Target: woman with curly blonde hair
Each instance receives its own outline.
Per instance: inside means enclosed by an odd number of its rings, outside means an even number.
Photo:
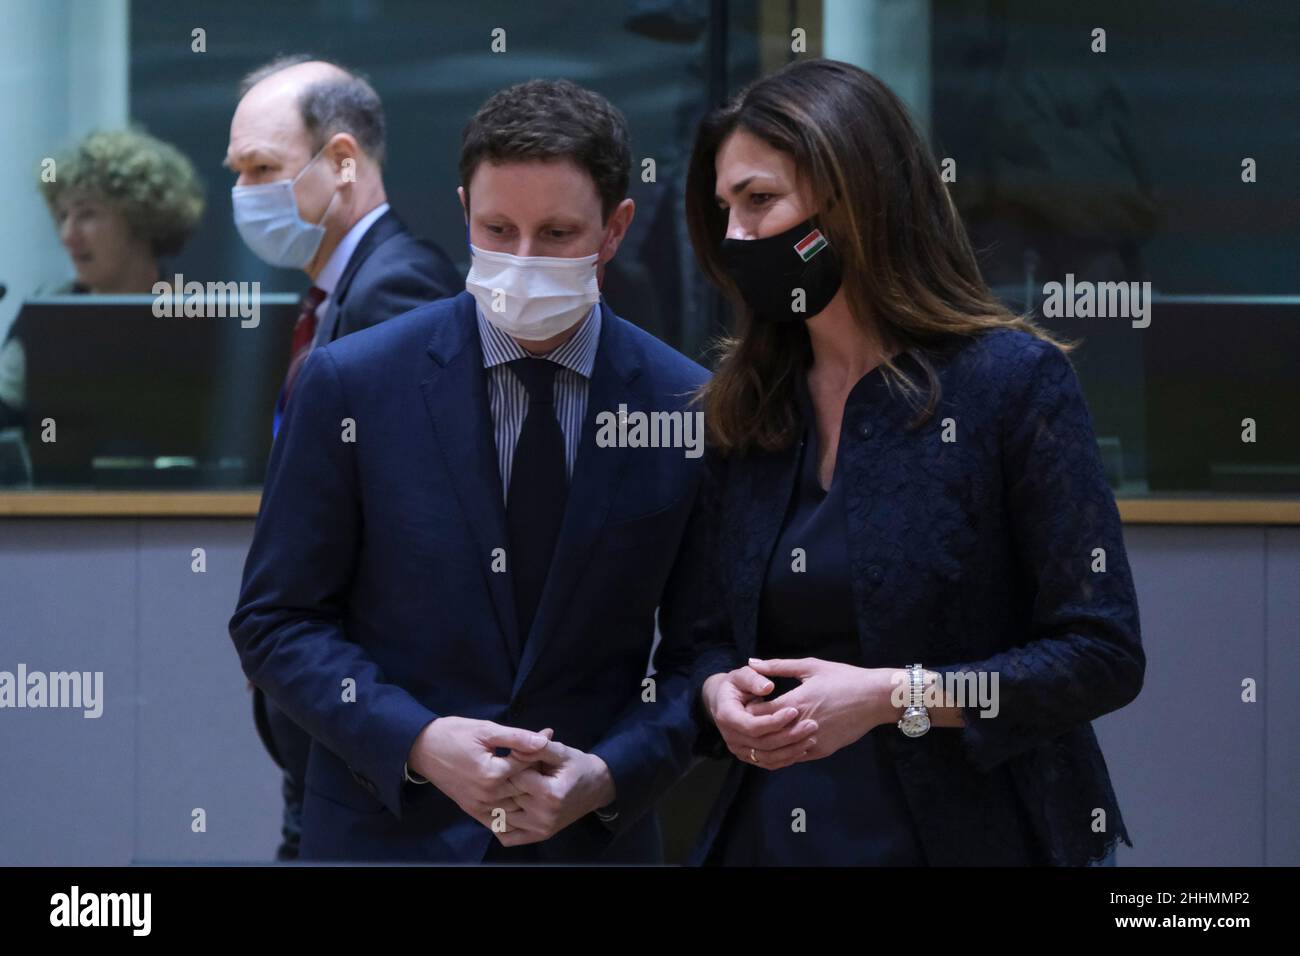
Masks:
[[[42,289],[46,293],[148,294],[162,277],[160,258],[178,254],[197,226],[205,208],[203,190],[191,162],[173,146],[137,130],[114,130],[89,133],[71,152],[54,159],[52,167],[43,163],[39,185],[75,271],[75,280]],[[0,428],[21,422],[25,405],[25,353],[21,339],[11,336],[0,348]]]
[[[160,258],[179,253],[199,222],[205,207],[203,191],[191,162],[174,147],[138,130],[97,131],[84,138],[69,154],[56,159],[48,182],[43,176],[39,185],[77,275],[71,290],[104,293],[148,293],[161,276]]]

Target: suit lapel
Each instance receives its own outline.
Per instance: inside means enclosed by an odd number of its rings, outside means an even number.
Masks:
[[[474,299],[467,292],[457,295],[455,313],[438,322],[427,350],[434,361],[433,372],[420,383],[425,403],[456,494],[478,546],[475,557],[483,572],[510,658],[517,668],[520,660],[520,643],[510,576],[492,569],[494,550],[508,546],[501,482],[480,343],[477,332]]]
[[[619,404],[627,405],[628,411],[646,410],[649,388],[640,372],[639,358],[623,326],[602,299],[600,304],[602,325],[590,383],[581,437],[559,538],[532,628],[515,681],[516,694],[550,640],[579,577],[587,562],[588,554],[605,522],[634,449],[596,446],[596,416],[603,411],[617,413]]]
[[[344,268],[334,290],[334,299],[340,303],[345,300],[352,281],[363,262],[388,239],[404,231],[405,227],[395,213],[390,208],[373,222],[362,236]]]
[[[338,317],[345,303],[351,283],[362,265],[380,246],[394,236],[405,231],[405,226],[390,208],[373,222],[362,236],[347,262],[331,295],[331,302],[326,318],[329,327],[320,342],[329,342],[335,340]]]

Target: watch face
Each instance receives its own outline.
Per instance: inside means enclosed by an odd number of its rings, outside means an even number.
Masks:
[[[906,714],[900,720],[900,727],[903,733],[910,737],[917,737],[927,732],[930,727],[930,721],[928,715],[922,711],[916,713]]]

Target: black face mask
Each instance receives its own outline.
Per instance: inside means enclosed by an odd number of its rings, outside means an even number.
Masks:
[[[810,218],[777,235],[753,240],[722,239],[720,254],[725,267],[758,322],[770,323],[806,320],[824,310],[841,286],[842,276],[839,258]],[[802,311],[795,311],[795,289],[803,289]]]

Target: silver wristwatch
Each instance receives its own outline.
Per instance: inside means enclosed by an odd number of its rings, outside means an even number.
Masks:
[[[902,733],[911,738],[917,738],[927,733],[931,725],[928,709],[923,705],[924,671],[920,663],[907,666],[909,681],[908,705],[898,722],[898,726]]]

